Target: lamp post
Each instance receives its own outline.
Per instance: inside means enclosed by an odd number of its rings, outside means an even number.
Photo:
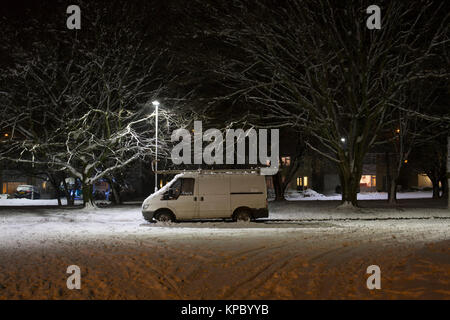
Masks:
[[[158,189],[158,182],[157,173],[158,165],[157,167],[158,155],[158,110],[159,102],[156,100],[151,103],[155,106],[155,115],[156,113],[155,122],[155,166],[155,193]]]
[[[31,200],[34,200],[34,187],[35,179],[34,174],[35,160],[34,151],[32,154],[32,176],[33,174],[32,179],[32,183],[31,196]]]

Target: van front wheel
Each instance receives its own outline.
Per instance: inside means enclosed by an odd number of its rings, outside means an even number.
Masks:
[[[173,222],[175,220],[174,217],[172,213],[167,211],[164,211],[160,213],[154,218],[158,221],[161,222]]]
[[[250,222],[252,218],[251,213],[250,214],[249,210],[243,209],[239,209],[234,215],[234,221],[239,222]]]

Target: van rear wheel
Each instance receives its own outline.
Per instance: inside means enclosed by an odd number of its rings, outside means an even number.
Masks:
[[[162,222],[173,222],[175,219],[172,213],[167,211],[162,211],[164,212],[159,213],[155,218],[157,221]]]
[[[234,215],[234,221],[239,222],[250,222],[252,218],[252,216],[249,210],[245,209],[239,209]]]

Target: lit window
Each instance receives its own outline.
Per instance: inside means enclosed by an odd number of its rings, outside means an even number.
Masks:
[[[370,187],[371,176],[369,175],[362,175],[360,181],[360,186],[365,186]]]
[[[306,188],[308,185],[308,177],[306,176],[304,177],[303,178],[303,184]]]
[[[302,179],[303,178],[299,177],[297,179],[297,186],[302,186]]]
[[[360,182],[360,186],[367,187],[375,187],[376,185],[376,176],[374,175],[362,175],[361,178]]]
[[[163,180],[160,180],[160,188],[164,187],[163,186]]]
[[[282,157],[281,161],[282,163],[282,165],[286,166],[290,166],[290,162],[291,160],[289,156],[285,157]]]

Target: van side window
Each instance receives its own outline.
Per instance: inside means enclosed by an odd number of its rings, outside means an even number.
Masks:
[[[194,193],[195,178],[182,178],[181,185],[181,195],[193,195]]]

